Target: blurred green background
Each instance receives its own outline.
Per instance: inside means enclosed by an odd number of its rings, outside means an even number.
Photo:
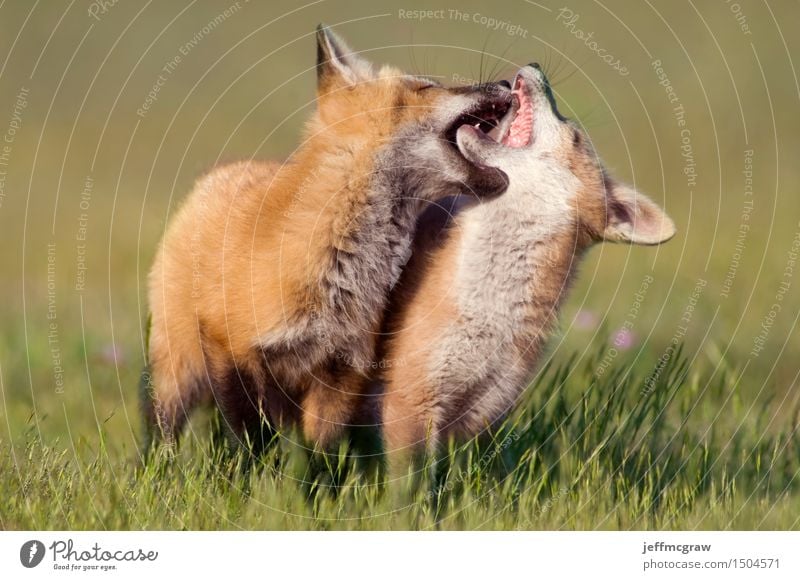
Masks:
[[[283,158],[298,144],[302,123],[314,106],[314,27],[324,21],[370,58],[461,85],[490,75],[510,77],[520,65],[536,60],[548,68],[562,111],[584,123],[609,168],[662,203],[679,227],[675,240],[657,249],[606,245],[592,250],[563,314],[561,334],[552,342],[555,361],[606,343],[608,364],[653,368],[674,339],[686,342],[693,368],[733,374],[743,403],[737,410],[720,398],[721,416],[735,423],[750,410],[769,404],[781,422],[796,399],[800,344],[795,327],[800,306],[800,266],[787,272],[793,242],[800,232],[799,169],[800,138],[799,89],[794,63],[799,43],[792,33],[800,12],[795,2],[531,2],[516,0],[458,2],[459,15],[437,2],[205,2],[34,2],[11,0],[0,7],[0,133],[4,134],[0,199],[0,387],[0,441],[19,441],[29,432],[67,450],[82,440],[93,446],[101,427],[112,446],[132,450],[139,427],[136,384],[143,361],[146,273],[165,223],[198,174],[217,163],[247,156]],[[653,62],[659,61],[677,100],[673,102]],[[414,10],[439,10],[424,21],[410,17]],[[679,127],[675,106],[683,106],[685,126]],[[640,299],[636,295],[649,275],[653,280]],[[158,90],[147,111],[141,110],[155,86]],[[616,336],[627,319],[633,332]],[[751,352],[761,333],[764,350]],[[751,158],[752,178],[744,173]]]

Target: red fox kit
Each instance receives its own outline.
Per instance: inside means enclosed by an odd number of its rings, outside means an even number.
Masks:
[[[508,182],[502,170],[478,165],[462,156],[455,144],[455,133],[463,123],[485,130],[510,107],[511,91],[499,84],[447,90],[436,83],[386,66],[377,71],[326,28],[318,27],[318,107],[308,123],[302,145],[287,163],[244,162],[218,167],[197,181],[195,188],[169,224],[149,275],[149,297],[152,323],[149,348],[150,382],[144,410],[152,435],[173,442],[194,405],[213,396],[234,436],[257,435],[265,420],[271,425],[299,424],[311,443],[330,445],[350,418],[373,355],[375,338],[389,293],[410,253],[416,219],[423,202],[466,191],[494,195],[504,192]]]
[[[650,199],[608,176],[584,134],[559,114],[547,81],[537,64],[521,69],[514,83],[512,108],[488,136],[468,125],[458,129],[457,142],[467,158],[477,164],[498,167],[510,177],[507,193],[489,201],[426,212],[421,221],[413,256],[402,277],[389,316],[389,330],[395,332],[383,347],[387,366],[382,407],[385,442],[390,463],[403,467],[409,457],[432,450],[444,435],[472,436],[508,412],[532,375],[542,347],[556,320],[557,312],[580,258],[592,244],[605,240],[654,245],[670,239],[676,231],[672,222]],[[454,218],[449,211],[460,209]]]

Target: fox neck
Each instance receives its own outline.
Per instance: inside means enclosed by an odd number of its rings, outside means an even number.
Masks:
[[[537,211],[536,205],[510,192],[496,200],[470,208],[460,221],[462,241],[457,274],[457,290],[461,307],[493,330],[500,343],[512,343],[532,357],[536,356],[541,345],[554,328],[559,308],[583,251],[575,225],[563,217],[569,213],[560,212],[548,215]]]
[[[376,164],[369,180],[365,181],[360,192],[354,191],[347,204],[347,213],[341,213],[334,219],[332,243],[328,248],[329,258],[320,273],[319,285],[321,308],[313,324],[324,327],[326,335],[343,337],[333,348],[344,350],[355,368],[368,368],[372,355],[372,333],[380,324],[389,292],[399,278],[403,267],[409,258],[420,204],[415,191],[407,190],[407,182]]]
[[[412,190],[414,183],[399,170],[389,154],[392,149],[388,144],[376,150],[361,141],[334,146],[329,145],[321,151],[307,146],[298,157],[296,167],[306,175],[297,179],[302,195],[314,192],[307,184],[322,184],[322,194],[316,198],[302,198],[302,203],[320,214],[320,223],[331,230],[325,235],[329,259],[322,263],[320,284],[327,295],[322,297],[322,304],[347,310],[350,314],[358,315],[356,304],[370,305],[365,310],[374,309],[377,298],[385,295],[398,279],[402,268],[409,257],[419,206],[420,192]]]
[[[363,286],[377,285],[380,289],[379,294],[385,294],[396,282],[410,254],[416,219],[419,210],[417,201],[410,195],[404,195],[395,191],[393,185],[376,178],[372,182],[355,214],[350,217],[344,234],[338,236],[331,249],[335,254],[337,268],[347,268],[340,271],[342,277],[336,279],[336,286],[342,288],[352,285]]]

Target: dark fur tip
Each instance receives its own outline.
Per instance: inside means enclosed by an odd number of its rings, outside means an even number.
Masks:
[[[317,59],[316,66],[317,77],[320,81],[324,76],[330,72],[331,65],[331,61],[337,58],[335,41],[331,37],[328,26],[323,23],[319,23],[316,28]]]
[[[327,61],[325,45],[325,26],[321,23],[316,26],[316,47],[317,51],[316,66],[316,70],[318,79],[322,77],[324,70],[324,63]]]
[[[485,199],[495,197],[505,193],[510,183],[508,175],[502,170],[496,167],[476,166],[472,166],[468,181],[465,185],[466,193]]]

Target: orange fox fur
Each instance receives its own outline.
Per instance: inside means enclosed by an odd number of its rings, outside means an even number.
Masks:
[[[274,427],[299,423],[310,443],[325,446],[335,442],[359,406],[388,294],[409,254],[416,219],[425,201],[465,192],[499,195],[508,184],[502,171],[477,167],[465,159],[446,137],[463,115],[490,102],[502,105],[511,97],[489,86],[448,90],[427,79],[411,76],[388,66],[376,71],[326,28],[318,31],[318,107],[308,123],[302,143],[286,164],[246,161],[218,167],[197,181],[193,191],[170,221],[149,275],[149,297],[152,321],[149,354],[151,381],[144,412],[152,436],[173,444],[190,412],[200,401],[212,399],[219,405],[225,422],[237,439],[263,437],[265,422]]]

